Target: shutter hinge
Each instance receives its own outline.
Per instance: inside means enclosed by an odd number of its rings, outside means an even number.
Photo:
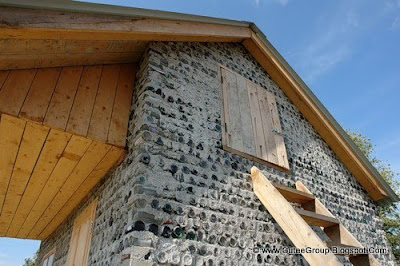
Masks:
[[[224,122],[225,132],[228,132],[227,128],[227,124],[225,123]]]

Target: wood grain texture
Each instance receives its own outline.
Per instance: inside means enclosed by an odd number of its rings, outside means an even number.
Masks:
[[[35,77],[33,81],[30,89],[27,95],[21,110],[19,116],[25,118],[38,122],[43,122],[46,113],[58,79],[61,69],[62,68],[45,68],[43,69],[38,69]]]
[[[255,167],[251,167],[251,175],[253,183],[253,188],[256,195],[292,242],[297,248],[304,248],[308,247],[317,248],[328,248],[325,244],[289,203],[263,174]],[[303,256],[311,266],[328,265],[342,265],[336,257],[336,256],[331,253],[324,254],[312,253],[302,253]]]
[[[126,139],[128,128],[130,110],[131,102],[132,102],[133,86],[134,85],[137,68],[135,64],[125,64],[121,66],[120,73],[116,92],[114,102],[108,135],[108,143],[121,147],[125,147],[126,143]]]
[[[0,217],[0,235],[5,235],[7,232],[11,222],[17,209],[32,172],[35,166],[44,143],[49,131],[49,128],[32,122],[27,122],[18,152],[13,171],[9,183],[7,192]]]
[[[23,134],[25,128],[26,122],[16,118],[4,114],[1,115],[0,128],[0,189],[0,215],[2,214],[2,210],[8,189],[9,183],[17,156],[20,144]],[[0,234],[0,236],[4,236],[4,234]]]
[[[75,98],[69,118],[67,125],[66,130],[83,136],[87,135],[88,130],[93,108],[97,93],[101,74],[102,70],[102,66],[85,66],[82,75]]]
[[[31,237],[36,238],[43,230],[46,226],[54,217],[58,212],[66,203],[74,193],[100,162],[111,148],[111,146],[100,142],[93,141],[89,147],[72,172],[62,185],[59,190],[50,203],[36,224],[35,229],[31,231]]]
[[[182,21],[162,19],[142,18],[135,19],[131,17],[117,16],[112,16],[103,14],[89,14],[60,11],[39,10],[33,10],[18,8],[5,7],[0,10],[0,15],[2,19],[0,26],[7,26],[6,31],[2,31],[0,37],[3,39],[36,39],[72,39],[76,40],[81,39],[104,40],[157,40],[161,41],[165,40],[176,41],[209,41],[213,40],[226,41],[240,41],[251,36],[251,30],[247,27],[216,24],[200,22]]]
[[[289,169],[289,165],[287,155],[286,149],[283,136],[281,134],[283,133],[279,115],[277,107],[276,100],[273,94],[267,91],[267,103],[270,111],[272,124],[272,133],[274,137],[276,148],[278,163],[281,166],[285,168]]]
[[[12,237],[17,237],[19,231],[23,223],[27,217],[40,193],[43,189],[55,166],[62,154],[71,136],[71,134],[54,129],[51,129],[45,143],[30,179],[17,210],[12,221],[7,233],[7,236]]]
[[[8,70],[4,70],[0,71],[0,91],[2,87],[8,76],[10,71]]]
[[[279,165],[277,153],[277,149],[273,132],[272,131],[272,115],[269,108],[268,103],[267,93],[265,89],[257,85],[258,98],[259,106],[260,110],[261,122],[263,128],[265,145],[266,148],[267,160],[272,163]]]
[[[223,97],[227,102],[224,106],[227,110],[224,117],[224,121],[226,125],[226,144],[231,148],[243,151],[243,137],[241,121],[240,110],[238,107],[239,105],[239,101],[238,88],[236,80],[236,75],[229,71],[222,68],[222,79]]]
[[[253,134],[255,141],[256,148],[256,152],[255,156],[260,158],[268,162],[268,157],[267,157],[265,141],[261,115],[260,108],[258,101],[258,93],[257,88],[255,84],[247,80],[247,85],[250,104],[250,109],[253,132]]]
[[[18,116],[20,110],[28,92],[37,70],[35,69],[27,69],[25,70],[20,70],[12,71],[8,76],[0,92],[0,113],[4,113],[16,116]]]
[[[53,219],[40,234],[36,239],[46,239],[64,220],[68,215],[75,207],[78,203],[82,201],[87,194],[99,181],[115,164],[119,160],[121,156],[124,156],[126,150],[116,147],[112,147],[97,166],[95,168],[80,186],[61,209]]]
[[[104,65],[103,69],[96,98],[94,105],[93,111],[87,136],[89,137],[107,142],[108,135],[112,113],[116,91],[121,67],[120,65]]]
[[[78,86],[81,77],[83,66],[78,66],[76,67],[63,67],[57,84],[55,90],[53,94],[44,120],[44,124],[52,127],[64,130],[65,131],[69,116]]]
[[[95,217],[95,213],[97,204],[97,199],[96,199],[88,205],[77,217],[74,222],[73,229],[68,251],[66,265],[70,266],[77,265],[87,265],[87,261],[89,253],[92,234],[92,225],[94,221]]]
[[[47,182],[37,199],[32,209],[20,230],[18,234],[22,239],[28,237],[31,231],[56,194],[82,157],[91,143],[92,141],[83,137],[73,135],[66,148],[62,154]]]

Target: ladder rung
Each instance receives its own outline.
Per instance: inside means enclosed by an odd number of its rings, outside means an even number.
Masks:
[[[327,216],[319,214],[309,211],[297,208],[295,208],[296,210],[305,221],[310,225],[316,226],[327,227],[333,226],[339,224],[339,222],[337,219]]]
[[[284,186],[280,185],[281,184],[272,183],[277,190],[284,196],[287,201],[296,203],[303,204],[310,201],[315,200],[315,197],[312,195],[299,190]]]

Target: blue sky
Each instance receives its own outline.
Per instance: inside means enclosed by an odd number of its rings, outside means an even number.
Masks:
[[[400,28],[400,0],[339,0],[331,1],[309,0],[300,1],[296,0],[212,0],[190,1],[174,0],[132,1],[117,0],[113,1],[92,1],[97,2],[210,16],[255,22],[281,54],[304,80],[343,127],[363,133],[376,144],[376,156],[390,163],[396,172],[400,172]],[[39,242],[22,240],[0,239],[0,266],[22,265],[24,258],[32,255],[39,246]]]

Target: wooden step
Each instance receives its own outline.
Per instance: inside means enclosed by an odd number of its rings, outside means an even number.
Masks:
[[[309,211],[297,208],[295,208],[295,209],[306,222],[310,225],[315,226],[328,227],[333,226],[339,224],[339,222],[337,219],[327,216],[319,214]]]
[[[303,192],[299,190],[281,185],[276,183],[272,183],[277,190],[284,196],[287,201],[302,204],[315,200],[314,196],[308,193]]]

